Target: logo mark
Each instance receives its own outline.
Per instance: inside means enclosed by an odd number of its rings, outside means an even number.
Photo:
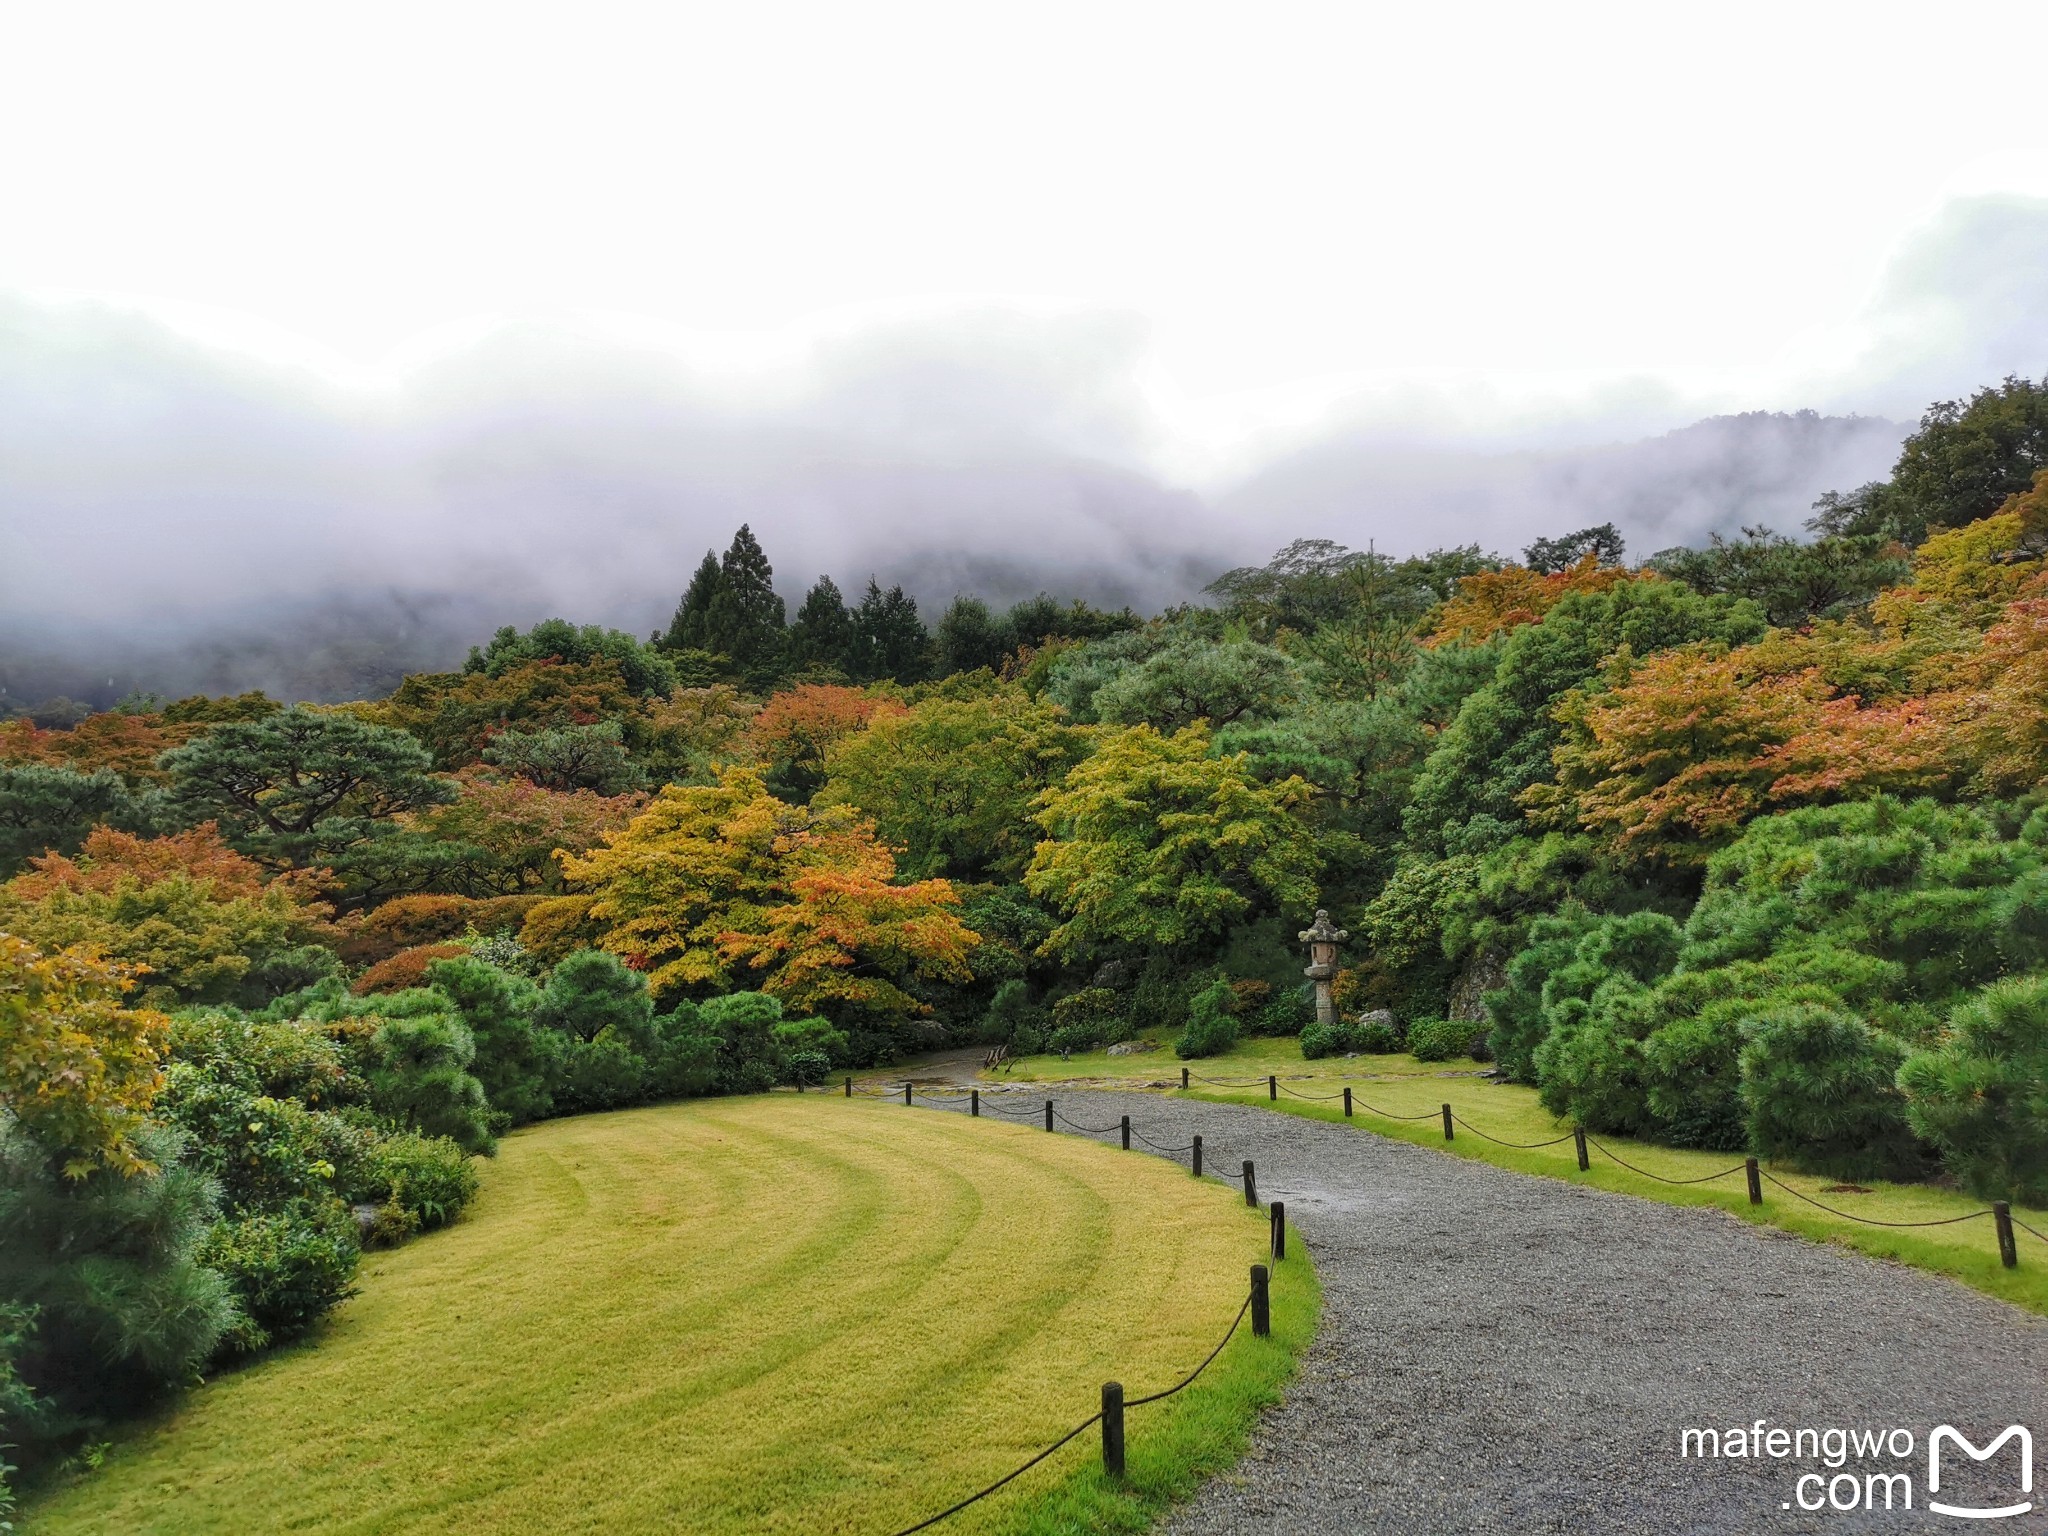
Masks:
[[[1935,1428],[1928,1439],[1929,1457],[1928,1491],[1930,1496],[1939,1492],[1941,1485],[1941,1450],[1945,1439],[1978,1463],[1986,1461],[2010,1441],[2017,1440],[2021,1462],[2020,1493],[2031,1494],[2033,1477],[2033,1450],[2030,1432],[2021,1425],[2010,1425],[1982,1450],[1952,1426],[1944,1424]],[[2018,1503],[1992,1508],[1950,1505],[1931,1498],[1927,1507],[1934,1513],[1970,1519],[1993,1519],[2022,1515],[2034,1508],[2031,1499]]]

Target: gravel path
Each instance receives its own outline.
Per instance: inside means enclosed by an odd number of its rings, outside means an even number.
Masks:
[[[1326,1291],[1324,1323],[1285,1402],[1264,1418],[1247,1459],[1164,1523],[1168,1533],[1607,1533],[2048,1530],[2048,1322],[1933,1275],[1747,1225],[1715,1210],[1682,1209],[1519,1174],[1346,1127],[1251,1108],[1139,1093],[1053,1091],[1061,1112],[1086,1125],[1110,1124],[1127,1112],[1136,1131],[1173,1146],[1202,1133],[1210,1170],[1256,1161],[1261,1199],[1280,1199],[1312,1250]],[[1927,1436],[1947,1422],[1978,1441],[2019,1422],[2042,1440],[2031,1515],[1969,1524],[1927,1512]],[[1760,1418],[1768,1429],[1911,1430],[1912,1454],[1848,1460],[1680,1457],[1681,1429],[1747,1427]],[[2010,1444],[1986,1465],[1946,1454],[1939,1499],[1959,1504],[2017,1503],[2017,1458]],[[1795,1499],[1823,1500],[1828,1479],[1852,1473],[1859,1504],[1871,1472],[1908,1474],[1914,1512],[1883,1511],[1884,1484],[1869,1487],[1879,1511],[1802,1513]],[[984,1094],[991,1107],[1043,1106],[1045,1088]]]

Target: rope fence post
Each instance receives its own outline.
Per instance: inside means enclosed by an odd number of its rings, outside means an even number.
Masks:
[[[978,1088],[972,1088],[970,1092],[970,1111],[971,1117],[980,1117],[980,1101]]]
[[[1272,1258],[1277,1262],[1284,1260],[1286,1256],[1286,1222],[1284,1201],[1275,1200],[1271,1205],[1270,1210]]]
[[[1266,1265],[1254,1264],[1251,1268],[1251,1313],[1254,1335],[1258,1337],[1270,1337],[1270,1320],[1269,1273]]]
[[[1258,1203],[1253,1160],[1244,1160],[1242,1167],[1242,1176],[1244,1196],[1247,1205],[1256,1209]]]
[[[1180,1070],[1181,1082],[1181,1089],[1184,1091],[1188,1090],[1190,1085],[1190,1069],[1184,1065]]]
[[[1350,1086],[1346,1086],[1343,1091],[1344,1114],[1347,1119],[1353,1117],[1353,1092]]]
[[[1052,1100],[1048,1099],[1045,1104],[1044,1117],[1044,1127],[1047,1133],[1054,1131],[1054,1105]]]
[[[1129,1151],[1131,1144],[1131,1125],[1130,1118],[1127,1113],[1121,1117],[1120,1125],[1122,1150]]]
[[[912,1102],[912,1094],[913,1090],[911,1082],[906,1080],[904,1087],[904,1102],[906,1106],[910,1106]]]
[[[1585,1132],[1583,1126],[1575,1126],[1573,1130],[1578,1169],[1582,1172],[1589,1171],[1590,1166]]]
[[[1449,1103],[1442,1103],[1441,1108],[1441,1114],[1444,1139],[1448,1142],[1454,1139],[1453,1117],[1452,1108]]]
[[[1269,1101],[1277,1102],[1277,1075],[1269,1075],[1268,1079],[1269,1097]]]
[[[1745,1169],[1749,1200],[1752,1205],[1762,1205],[1763,1198],[1758,1160],[1754,1157],[1745,1159]]]
[[[1996,1200],[1992,1206],[2001,1262],[2006,1269],[2018,1268],[2017,1249],[2009,1202]]]
[[[1193,1137],[1192,1150],[1192,1175],[1198,1178],[1202,1176],[1203,1170],[1203,1138],[1198,1134]]]
[[[1125,1473],[1124,1420],[1124,1389],[1119,1382],[1106,1382],[1101,1389],[1101,1408],[1102,1454],[1105,1473],[1113,1479],[1122,1479]]]
[[[844,1089],[845,1097],[851,1098],[853,1090],[853,1080],[850,1075],[845,1078]]]

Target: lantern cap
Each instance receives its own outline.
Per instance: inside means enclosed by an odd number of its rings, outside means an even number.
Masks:
[[[1312,927],[1297,934],[1299,941],[1305,944],[1340,944],[1349,939],[1348,931],[1334,926],[1326,910],[1318,909]]]

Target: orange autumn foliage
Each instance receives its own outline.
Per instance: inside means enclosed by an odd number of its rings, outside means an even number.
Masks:
[[[1595,555],[1589,552],[1575,565],[1562,572],[1547,574],[1513,565],[1460,578],[1455,594],[1438,609],[1436,627],[1421,643],[1431,647],[1453,641],[1477,643],[1503,631],[1536,622],[1562,599],[1578,592],[1599,592],[1629,580],[1659,580],[1655,573],[1599,564]]]
[[[1690,646],[1655,655],[1638,665],[1625,656],[1616,663],[1614,685],[1600,692],[1574,691],[1560,708],[1566,738],[1553,752],[1557,781],[1525,790],[1522,802],[1543,820],[1570,820],[1608,839],[1617,850],[1674,864],[1697,863],[1736,835],[1752,817],[1795,805],[1931,787],[1948,776],[1941,732],[1921,699],[1868,708],[1856,696],[1835,693],[1817,666],[1786,667],[1784,648]]]
[[[898,701],[874,696],[860,688],[823,684],[807,684],[773,695],[747,727],[747,740],[759,761],[815,768],[822,764],[828,747],[861,728],[879,714],[905,714],[908,709]]]
[[[167,725],[155,716],[108,712],[92,715],[68,729],[41,729],[28,719],[19,719],[0,724],[0,761],[63,768],[86,774],[108,768],[133,784],[164,782],[167,777],[154,766],[157,755],[190,739],[204,727],[195,724]]]

